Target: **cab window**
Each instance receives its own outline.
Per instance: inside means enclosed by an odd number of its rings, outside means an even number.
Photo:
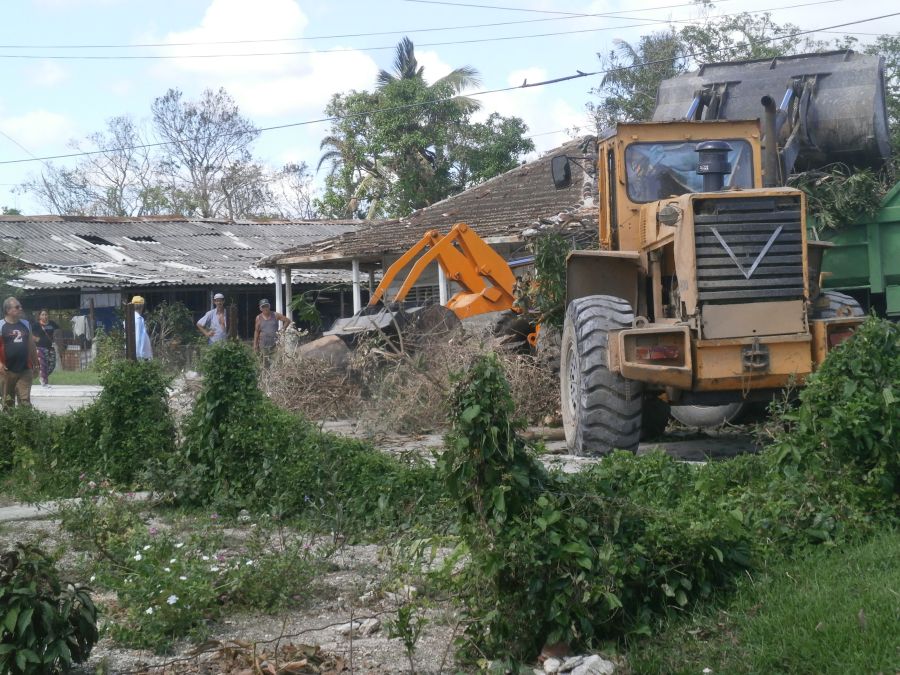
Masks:
[[[697,141],[679,142],[632,143],[625,149],[625,157],[628,197],[635,203],[645,203],[692,192],[702,192],[703,178],[697,174],[698,155],[696,151]],[[744,140],[726,140],[732,149],[727,158],[733,171],[725,177],[725,187],[753,188],[752,151],[750,143]]]

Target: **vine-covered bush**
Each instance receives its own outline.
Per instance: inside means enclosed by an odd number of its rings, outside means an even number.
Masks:
[[[459,580],[467,616],[467,634],[476,651],[494,658],[531,659],[544,644],[561,641],[576,645],[595,645],[604,638],[646,628],[653,615],[709,595],[750,563],[749,535],[740,516],[689,498],[695,477],[691,470],[660,454],[638,458],[626,453],[607,458],[597,469],[572,476],[547,474],[516,433],[508,387],[496,357],[483,357],[460,381],[454,394],[453,428],[438,467],[460,517],[460,531],[470,560]],[[629,483],[659,486],[665,494],[649,504],[630,494]]]
[[[440,513],[430,508],[441,493],[434,472],[421,461],[396,459],[374,450],[369,444],[324,433],[300,416],[280,409],[262,394],[257,383],[257,363],[253,354],[242,344],[230,341],[214,344],[204,355],[200,368],[204,378],[202,391],[184,426],[184,442],[180,460],[160,472],[160,487],[182,486],[181,498],[200,503],[212,503],[225,510],[244,508],[274,510],[286,515],[320,516],[328,521],[332,529],[345,527],[402,526],[422,518],[441,518]],[[190,475],[189,482],[179,479]]]
[[[72,665],[86,661],[98,638],[96,609],[87,588],[61,582],[51,559],[37,547],[22,544],[0,555],[0,672],[15,674],[42,674],[68,671]]]

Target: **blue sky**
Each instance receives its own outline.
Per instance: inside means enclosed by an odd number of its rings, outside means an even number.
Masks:
[[[413,40],[427,79],[438,78],[456,66],[471,65],[480,70],[485,91],[600,69],[596,52],[610,50],[614,39],[635,40],[643,33],[663,29],[665,20],[685,21],[734,12],[770,10],[776,23],[793,22],[805,30],[895,12],[882,0],[841,0],[783,10],[812,0],[721,0],[705,11],[678,0],[482,0],[447,0],[455,5],[409,0],[20,0],[4,3],[0,59],[0,162],[69,153],[69,141],[103,129],[106,119],[126,113],[139,121],[148,119],[151,100],[175,86],[194,99],[203,89],[225,87],[256,126],[265,127],[319,119],[327,99],[337,91],[372,88],[378,68],[390,68],[394,46],[405,34]],[[590,131],[585,105],[600,75],[554,85],[482,95],[483,115],[495,111],[524,118],[540,151],[563,143],[575,127]],[[314,168],[328,124],[312,124],[263,133],[254,146],[256,155],[275,168],[289,161],[305,161]],[[12,194],[14,186],[41,169],[39,161],[0,165],[0,206],[17,207],[33,215],[41,210],[28,196]],[[900,32],[900,16],[839,30],[875,34]],[[113,56],[108,59],[54,59],[50,56]],[[619,12],[615,17],[569,17],[565,15]],[[77,45],[122,45],[114,48],[58,48]],[[189,58],[209,54],[245,55],[222,58]],[[164,56],[168,59],[125,59],[121,56]],[[208,44],[236,40],[259,40],[244,44]],[[524,22],[500,26],[472,27],[499,22]],[[307,52],[262,56],[248,53]]]

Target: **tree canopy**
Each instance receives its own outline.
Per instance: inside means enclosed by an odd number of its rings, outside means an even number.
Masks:
[[[336,118],[329,133],[322,141],[319,167],[328,166],[324,193],[319,203],[321,212],[332,217],[402,216],[468,188],[517,165],[521,156],[535,147],[525,136],[527,128],[522,120],[493,113],[483,122],[474,122],[472,116],[480,107],[478,102],[461,94],[467,87],[479,84],[478,72],[470,66],[460,67],[430,84],[425,78],[424,69],[416,60],[413,43],[406,37],[397,46],[392,72],[381,70],[373,91],[353,91],[333,96],[325,112]]]
[[[49,212],[64,215],[130,216],[165,215],[229,218],[273,216],[310,218],[311,214],[310,175],[306,164],[290,164],[275,172],[253,157],[252,144],[259,132],[249,119],[241,114],[237,105],[224,89],[204,91],[197,101],[186,100],[181,90],[171,89],[151,104],[151,124],[145,128],[126,115],[108,119],[106,128],[70,145],[77,151],[85,153],[72,168],[46,163],[41,173],[26,180],[18,189],[31,195]]]

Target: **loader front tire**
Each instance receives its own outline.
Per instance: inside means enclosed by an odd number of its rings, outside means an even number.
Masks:
[[[636,451],[640,438],[643,396],[643,384],[625,378],[608,368],[608,343],[611,333],[632,326],[634,316],[630,304],[623,299],[611,296],[594,295],[572,300],[567,309],[562,339],[560,373],[562,414],[567,446],[576,455],[604,455],[615,449]]]

